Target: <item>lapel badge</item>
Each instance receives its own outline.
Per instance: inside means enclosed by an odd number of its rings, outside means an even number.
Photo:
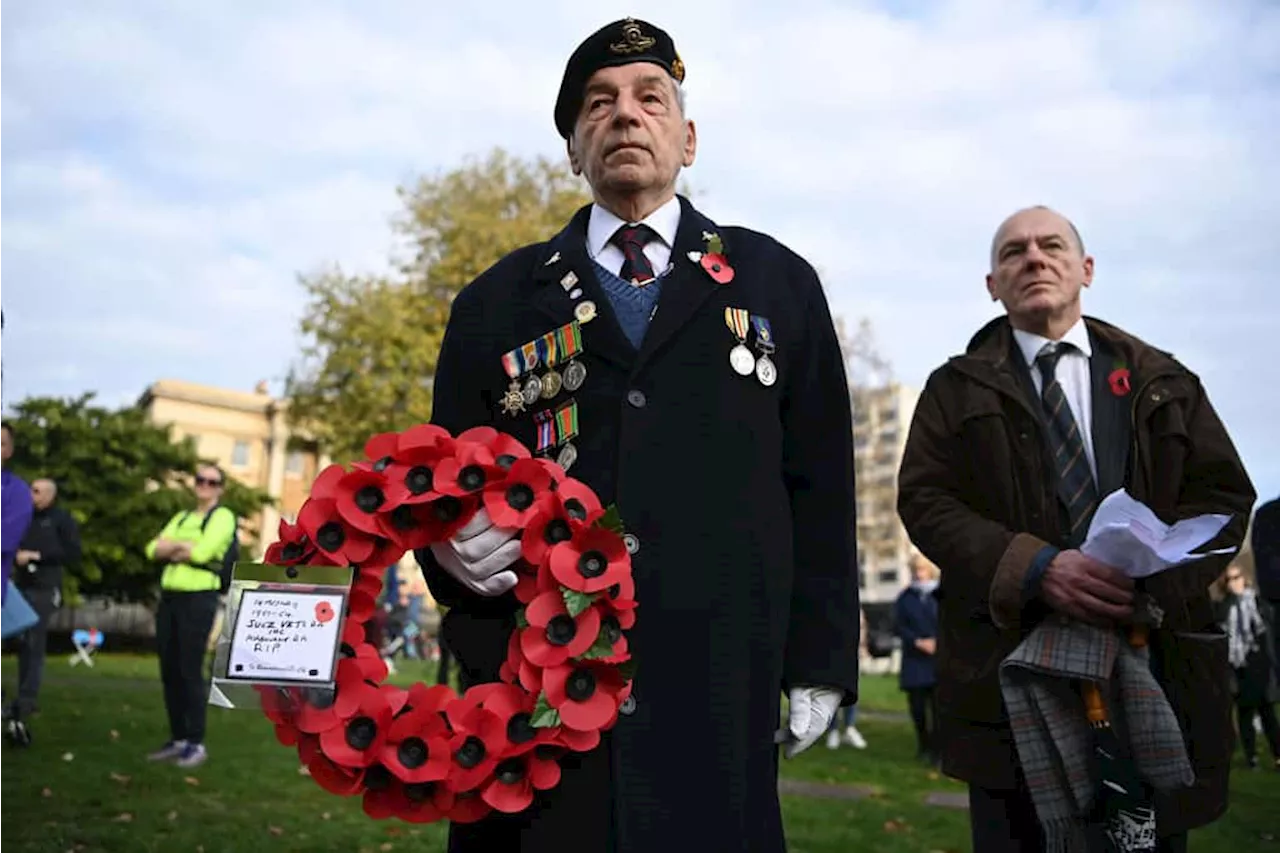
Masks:
[[[579,323],[583,325],[587,324],[597,316],[597,309],[595,303],[589,299],[576,305],[574,311],[575,316]]]
[[[560,283],[563,289],[567,292],[574,288],[578,281],[576,273],[571,270],[561,278]]]
[[[695,263],[699,263],[702,257],[702,253],[698,251],[690,251],[687,255],[690,261]]]
[[[561,257],[560,251],[556,251],[544,264],[544,266],[550,266],[559,261]]]

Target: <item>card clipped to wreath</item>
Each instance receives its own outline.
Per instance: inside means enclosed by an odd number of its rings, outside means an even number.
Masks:
[[[318,633],[341,606],[331,679],[318,686],[265,678],[252,685],[281,745],[295,747],[312,780],[335,795],[361,795],[367,815],[419,823],[439,821],[472,822],[492,812],[517,813],[529,808],[536,792],[559,784],[561,755],[595,749],[630,694],[633,666],[625,632],[634,625],[637,605],[629,550],[617,512],[603,506],[593,491],[550,460],[536,458],[516,438],[485,426],[454,435],[434,425],[420,425],[399,433],[378,434],[366,443],[364,461],[327,467],[318,476],[295,524],[280,523],[279,540],[268,548],[262,565],[238,566],[237,574],[315,591],[317,578],[328,584],[336,567],[346,575],[348,587],[327,590],[338,597],[316,603],[305,619]],[[476,685],[459,697],[450,687],[418,684],[406,690],[383,683],[388,669],[364,630],[375,611],[385,570],[407,553],[453,537],[483,506],[496,525],[521,529],[522,559],[517,565],[519,611],[498,682]],[[226,677],[229,657],[215,665]],[[257,593],[267,597],[273,585],[266,583]]]

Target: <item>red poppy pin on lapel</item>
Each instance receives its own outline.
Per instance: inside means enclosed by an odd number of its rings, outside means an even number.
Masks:
[[[706,252],[690,252],[688,256],[693,261],[700,264],[707,273],[719,284],[728,284],[734,278],[734,270],[725,257],[722,241],[718,235],[710,232],[703,232],[703,238],[706,245]]]
[[[1108,379],[1110,389],[1114,396],[1120,397],[1127,396],[1131,390],[1130,370],[1121,363],[1109,374]]]

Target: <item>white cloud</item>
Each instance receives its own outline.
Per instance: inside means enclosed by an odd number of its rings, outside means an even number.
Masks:
[[[690,106],[700,128],[699,161],[688,176],[710,216],[768,231],[804,253],[824,274],[835,310],[848,316],[870,315],[903,380],[918,382],[995,311],[982,286],[991,231],[1006,214],[1027,203],[1050,203],[1076,219],[1099,263],[1087,308],[1172,350],[1201,372],[1265,494],[1280,493],[1280,458],[1271,445],[1280,402],[1258,389],[1280,387],[1280,369],[1264,344],[1280,323],[1269,242],[1280,229],[1280,168],[1273,153],[1280,112],[1280,9],[1264,2],[1129,4],[954,0],[908,18],[890,5],[794,0],[785,4],[663,0],[642,13],[671,30],[689,69]],[[7,401],[25,393],[75,393],[87,386],[130,397],[160,374],[249,388],[259,377],[281,377],[292,353],[300,297],[295,275],[335,261],[348,269],[375,269],[388,257],[396,184],[501,145],[524,155],[563,153],[550,121],[553,98],[568,52],[593,28],[632,11],[623,2],[521,4],[307,3],[183,5],[120,1],[35,5],[6,14],[3,44],[5,314],[10,338]]]

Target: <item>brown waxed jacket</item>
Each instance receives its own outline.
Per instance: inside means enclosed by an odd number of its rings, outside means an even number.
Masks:
[[[1014,787],[1017,761],[998,682],[998,666],[1047,611],[1039,600],[1023,601],[1023,576],[1045,544],[1064,547],[1053,472],[1025,363],[1015,350],[1009,321],[1001,316],[976,333],[966,352],[933,371],[917,404],[900,471],[898,509],[910,539],[941,569],[937,688],[945,773],[989,789]],[[1167,522],[1204,513],[1230,513],[1233,519],[1209,548],[1240,546],[1256,494],[1233,445],[1196,375],[1168,355],[1111,325],[1085,317],[1094,350],[1094,437],[1101,495],[1122,487]],[[1141,584],[1165,612],[1162,626],[1150,634],[1152,666],[1181,723],[1197,778],[1195,786],[1157,801],[1161,835],[1209,823],[1225,811],[1233,737],[1226,638],[1216,623],[1208,589],[1231,557],[1210,557],[1149,578]],[[1130,388],[1123,394],[1112,393],[1098,371],[1109,372],[1114,364],[1130,371]]]

